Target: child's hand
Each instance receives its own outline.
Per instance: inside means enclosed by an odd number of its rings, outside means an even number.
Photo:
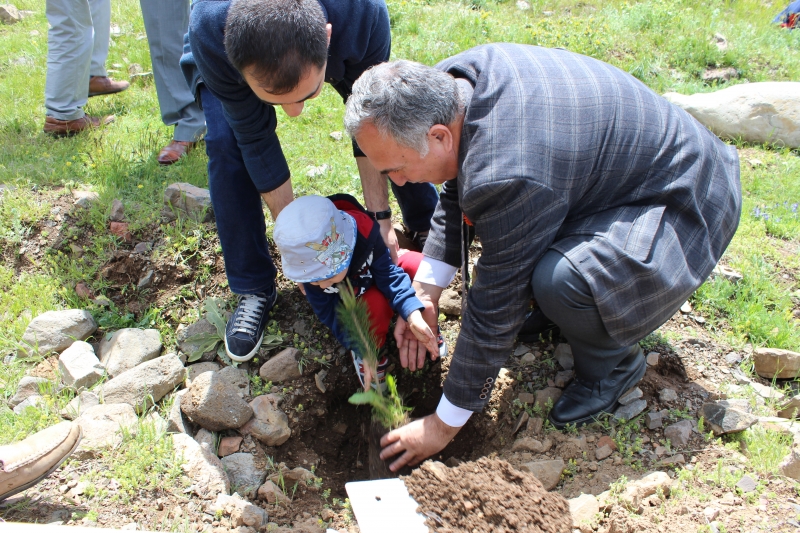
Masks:
[[[433,357],[438,356],[438,348],[437,337],[423,318],[420,310],[416,310],[408,316],[407,322],[409,328],[418,341],[423,344]]]

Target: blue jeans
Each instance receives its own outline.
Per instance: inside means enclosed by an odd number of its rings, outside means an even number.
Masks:
[[[226,273],[231,291],[237,294],[250,294],[267,291],[274,286],[276,270],[268,248],[264,215],[261,197],[249,175],[233,132],[224,116],[221,103],[205,87],[201,87],[201,101],[205,114],[207,129],[205,141],[208,158],[209,189],[225,263]],[[397,187],[392,184],[392,189],[399,203],[405,224],[413,232],[427,231],[430,227],[430,220],[438,200],[438,194],[433,184],[423,183]]]

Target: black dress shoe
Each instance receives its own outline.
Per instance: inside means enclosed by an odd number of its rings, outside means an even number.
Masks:
[[[589,382],[576,377],[564,390],[562,395],[552,408],[548,416],[549,421],[558,429],[562,429],[568,424],[582,425],[591,422],[604,413],[610,413],[620,397],[642,379],[646,370],[646,360],[640,347],[636,345],[629,356],[619,364],[607,378],[596,382]]]
[[[546,317],[539,307],[532,309],[527,315],[520,331],[517,336],[518,341],[530,343],[539,341],[540,335],[555,331],[556,338],[559,335],[558,326],[547,317]]]

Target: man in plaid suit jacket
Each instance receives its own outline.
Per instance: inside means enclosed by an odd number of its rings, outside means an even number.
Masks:
[[[406,60],[380,65],[360,77],[347,104],[345,124],[374,166],[399,186],[409,181],[444,184],[416,282],[418,294],[429,307],[431,325],[439,296],[462,264],[466,225],[472,225],[482,247],[438,412],[388,434],[384,439],[383,458],[405,451],[392,467],[417,462],[441,450],[473,413],[484,408],[499,370],[507,360],[531,298],[571,343],[577,376],[550,411],[550,421],[558,427],[587,422],[614,406],[619,397],[642,378],[646,367],[638,342],[668,319],[711,272],[735,233],[742,208],[737,150],[727,146],[683,110],[667,102],[629,74],[602,62],[563,50],[511,44],[490,44],[471,49],[430,68]],[[397,333],[402,363],[413,370],[424,363],[425,350],[409,340],[401,321]]]

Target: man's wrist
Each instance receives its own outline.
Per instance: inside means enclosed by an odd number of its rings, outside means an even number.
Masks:
[[[367,213],[374,219],[378,221],[386,220],[390,220],[392,215],[391,209],[387,208],[388,209],[377,211],[373,211],[367,210]]]
[[[473,412],[456,406],[447,399],[445,395],[442,395],[438,406],[436,412],[437,417],[446,425],[455,428],[459,428],[466,424]]]

